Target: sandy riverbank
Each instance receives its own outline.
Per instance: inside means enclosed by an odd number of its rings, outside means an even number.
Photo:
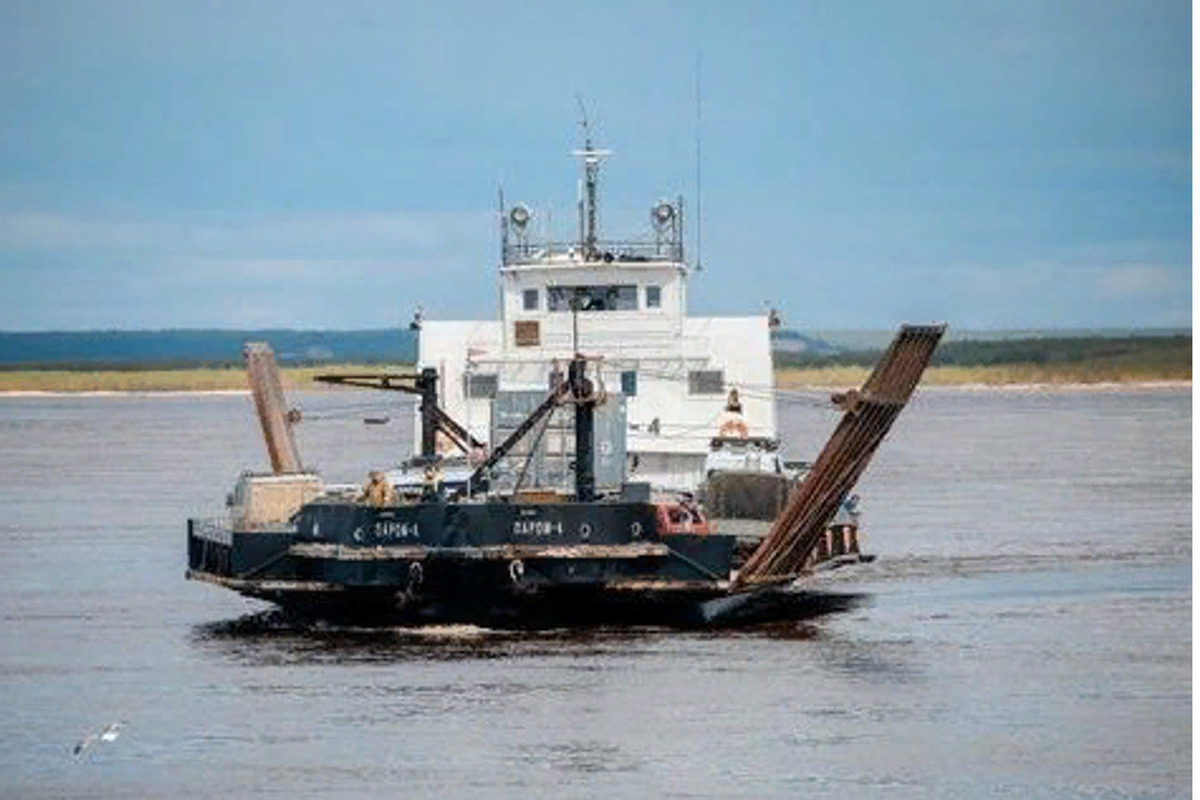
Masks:
[[[60,390],[0,390],[0,398],[51,398],[74,397],[153,397],[162,398],[185,397],[212,397],[244,395],[249,396],[249,389],[219,389],[217,390]]]

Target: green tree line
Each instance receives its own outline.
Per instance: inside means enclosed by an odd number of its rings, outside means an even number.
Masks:
[[[1192,361],[1192,343],[1190,335],[1161,336],[1032,338],[1007,340],[963,340],[943,342],[934,353],[931,365],[973,367],[1023,364],[1058,365],[1100,364],[1117,367],[1136,366],[1147,368],[1178,369],[1190,368]],[[834,354],[780,354],[776,360],[777,366],[786,367],[873,366],[879,359],[882,349],[841,351]]]

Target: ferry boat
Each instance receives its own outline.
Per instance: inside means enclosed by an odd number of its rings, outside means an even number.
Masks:
[[[945,326],[905,326],[863,387],[842,396],[843,419],[762,540],[744,550],[735,534],[712,531],[691,501],[657,502],[629,483],[612,493],[597,485],[596,414],[609,400],[587,358],[577,353],[515,430],[453,491],[439,475],[436,457],[426,462],[427,481],[418,494],[397,493],[385,473],[375,472],[365,487],[332,487],[302,465],[291,428],[299,418],[288,411],[269,346],[248,344],[245,353],[252,391],[272,467],[272,475],[244,474],[227,501],[228,516],[187,520],[188,577],[272,602],[298,617],[390,623],[457,621],[516,627],[627,623],[688,626],[737,623],[768,618],[778,613],[820,613],[826,598],[793,588],[793,581],[813,571],[813,554],[830,551],[829,524],[915,389]],[[564,408],[574,419],[571,454],[573,488],[566,494],[497,491],[491,469],[521,441],[540,438],[539,425]],[[439,432],[477,448],[469,433],[436,404],[437,373],[429,369],[414,375],[328,376],[332,382],[392,389],[401,384],[421,396],[422,448],[428,452]]]
[[[579,352],[599,363],[600,380],[612,401],[597,419],[604,444],[598,455],[597,480],[614,488],[625,482],[646,483],[662,491],[696,491],[705,477],[705,463],[730,391],[740,391],[746,435],[754,440],[777,441],[771,337],[772,318],[766,313],[727,317],[700,317],[688,315],[688,281],[694,271],[684,255],[685,208],[682,198],[658,201],[650,207],[647,234],[641,238],[611,239],[602,237],[597,223],[600,170],[610,151],[595,148],[589,135],[576,153],[582,170],[577,239],[562,241],[538,235],[533,212],[525,205],[500,203],[499,319],[483,321],[420,320],[418,366],[438,370],[440,404],[478,440],[494,447],[539,400],[558,372]],[[569,485],[569,423],[552,424],[538,445],[534,467],[537,483]]]
[[[517,627],[580,623],[723,624],[749,619],[780,603],[814,609],[822,599],[788,588],[820,561],[858,549],[853,541],[832,539],[839,510],[921,378],[945,326],[904,326],[862,389],[841,396],[842,420],[803,479],[785,474],[777,449],[769,316],[688,317],[683,201],[661,201],[651,208],[651,236],[637,240],[605,240],[597,234],[597,191],[604,152],[585,140],[578,241],[535,241],[528,207],[501,205],[500,320],[421,322],[417,371],[317,377],[330,384],[410,392],[420,397],[416,436],[420,452],[398,470],[373,472],[366,486],[331,486],[303,466],[291,429],[300,417],[288,410],[270,346],[249,343],[243,354],[273,473],[244,475],[228,499],[226,516],[188,520],[188,577],[276,603],[300,616],[393,622],[463,621]],[[761,533],[750,537],[712,525],[692,493],[718,472],[731,477],[708,500],[729,509],[741,503],[734,493],[754,488],[751,512],[769,507]]]

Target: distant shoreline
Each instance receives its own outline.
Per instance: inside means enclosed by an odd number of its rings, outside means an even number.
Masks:
[[[1119,387],[1190,386],[1192,375],[1192,344],[1189,336],[1131,336],[1124,338],[1061,338],[943,341],[921,382],[924,387],[948,386],[984,389],[1013,387],[1021,391],[1033,386],[1043,390],[1067,387],[1104,390]],[[87,362],[6,363],[0,370],[0,392],[70,393],[195,393],[244,391],[247,386],[244,368],[239,362],[192,362],[183,363]],[[777,353],[774,362],[774,382],[780,391],[821,391],[862,386],[883,352],[863,350],[806,358],[797,354]],[[303,365],[280,358],[284,386],[293,390],[327,389],[327,385],[314,383],[318,375],[364,373],[414,374],[413,357],[397,354],[378,360],[370,354]],[[729,380],[729,389],[738,385]]]
[[[961,366],[949,365],[929,367],[922,378],[921,387],[973,388],[977,389],[1032,388],[1047,390],[1062,388],[1079,388],[1165,387],[1191,386],[1191,367],[1136,365],[1115,366],[1095,363],[1066,364],[1055,365],[1035,364],[1009,364],[989,366]],[[843,365],[817,368],[782,368],[775,371],[777,389],[786,390],[804,390],[813,388],[861,386],[872,372],[868,367]]]

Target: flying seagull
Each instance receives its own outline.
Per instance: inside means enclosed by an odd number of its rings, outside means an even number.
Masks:
[[[99,743],[110,743],[116,740],[125,724],[124,722],[114,722],[101,732],[88,734],[75,745],[73,751],[74,756],[78,756],[93,746]]]

